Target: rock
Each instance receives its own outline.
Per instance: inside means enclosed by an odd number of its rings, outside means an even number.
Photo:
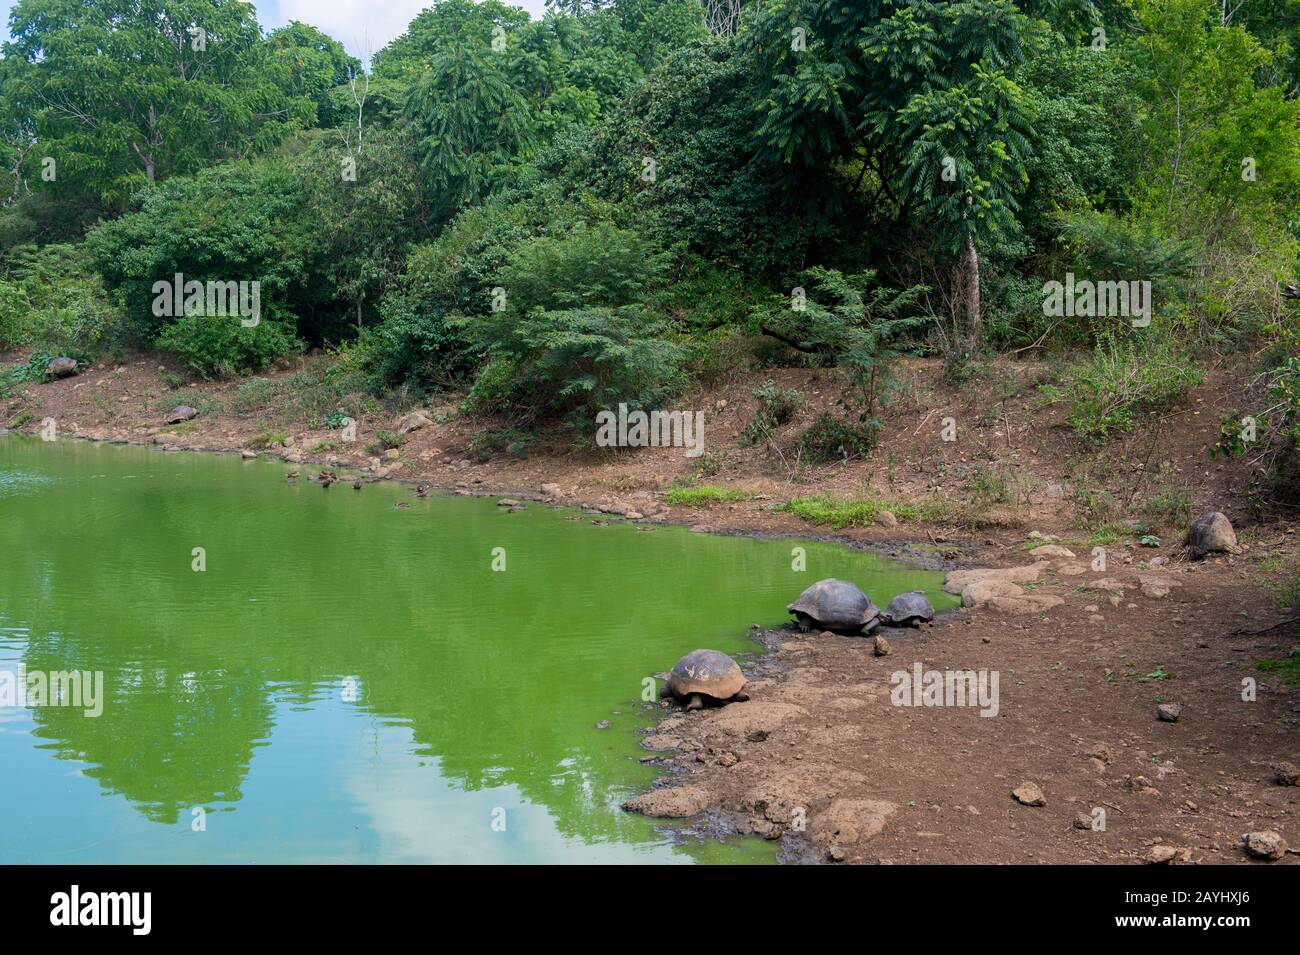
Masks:
[[[1110,747],[1104,743],[1097,743],[1087,750],[1085,754],[1086,755],[1104,766],[1110,764],[1114,758],[1113,753]]]
[[[841,798],[833,800],[827,808],[816,815],[809,823],[809,838],[815,845],[832,850],[836,848],[855,845],[873,838],[882,832],[888,818],[898,809],[896,804],[882,800]]]
[[[1122,593],[1125,589],[1125,584],[1116,578],[1110,577],[1089,581],[1086,585],[1087,589],[1102,590],[1113,593]]]
[[[987,605],[991,600],[999,597],[1016,596],[1022,596],[1026,592],[1018,585],[1008,581],[993,579],[987,580],[977,580],[960,591],[962,607],[981,607]]]
[[[874,643],[873,652],[875,656],[888,656],[891,652],[891,647],[888,641],[883,636],[875,636]]]
[[[1141,591],[1147,597],[1159,599],[1168,595],[1173,587],[1183,586],[1180,582],[1168,578],[1156,576],[1140,576]]]
[[[1294,764],[1287,762],[1280,762],[1272,765],[1273,778],[1276,783],[1280,785],[1300,785],[1300,770]]]
[[[600,721],[596,724],[596,728],[604,730],[610,728],[612,724],[610,720],[606,719]]]
[[[1092,830],[1092,818],[1089,814],[1080,812],[1076,814],[1072,822],[1072,828],[1080,830]]]
[[[61,378],[74,374],[78,366],[78,362],[70,357],[63,356],[52,359],[47,365],[45,371],[46,374],[56,378]]]
[[[510,507],[512,508],[520,506],[520,502],[517,500],[509,498],[503,498],[498,501],[498,506],[505,507]]]
[[[773,701],[752,701],[731,703],[719,710],[711,711],[710,729],[748,738],[755,734],[762,734],[764,738],[790,720],[807,715],[807,710],[798,705]]]
[[[540,486],[540,491],[543,495],[552,496],[552,497],[561,495],[561,489],[559,485],[555,483],[545,483]]]
[[[1037,784],[1030,782],[1023,782],[1021,785],[1012,790],[1013,797],[1023,805],[1033,807],[1041,807],[1047,804],[1046,798]]]
[[[250,450],[246,449],[241,451],[241,456],[245,459],[253,459],[257,457],[257,452]]]
[[[1028,594],[1017,584],[1001,578],[980,578],[969,584],[961,592],[963,607],[986,607],[1010,614],[1031,614],[1042,613],[1064,603],[1064,598],[1048,594]]]
[[[1187,543],[1193,557],[1198,558],[1217,552],[1236,554],[1241,552],[1234,530],[1229,520],[1223,513],[1215,511],[1201,515],[1190,526],[1187,537]]]
[[[391,448],[384,451],[382,457],[383,460],[394,461],[400,457],[400,450],[396,448]]]
[[[1087,574],[1090,569],[1089,564],[1079,561],[1063,560],[1058,562],[1055,568],[1056,572],[1059,576],[1081,576]]]
[[[701,788],[688,786],[655,788],[648,792],[632,798],[623,803],[623,808],[627,811],[657,818],[679,818],[697,815],[710,804],[709,794]]]
[[[400,435],[405,435],[415,430],[432,425],[434,422],[420,411],[414,411],[402,417],[397,423],[397,433]]]
[[[1020,596],[1001,596],[993,598],[987,602],[986,607],[1005,613],[1015,615],[1026,615],[1041,614],[1064,603],[1064,599],[1058,596],[1046,594],[1025,594]]]
[[[168,424],[174,424],[194,419],[199,415],[198,411],[192,407],[184,405],[178,405],[172,409],[165,421]]]
[[[1043,544],[1029,551],[1032,556],[1047,558],[1068,558],[1073,559],[1076,555],[1070,550],[1062,546],[1051,544]]]
[[[898,525],[898,521],[895,515],[891,511],[883,510],[876,513],[874,519],[875,523],[886,528],[893,528]]]
[[[1287,844],[1280,834],[1274,831],[1260,831],[1243,834],[1243,845],[1247,853],[1252,857],[1269,860],[1281,859],[1287,850]]]
[[[741,797],[740,808],[753,816],[781,826],[788,826],[807,813],[810,807],[833,803],[848,788],[864,784],[866,780],[862,774],[839,767],[805,761],[797,769],[773,775],[764,775],[761,782]],[[869,821],[860,819],[857,825],[871,827]],[[772,837],[780,836],[779,829]],[[867,809],[859,804],[858,809]]]
[[[1153,864],[1188,864],[1191,860],[1191,849],[1184,847],[1175,847],[1164,845],[1156,845],[1149,850],[1145,858],[1146,862]]]
[[[638,511],[632,510],[628,510],[624,515],[628,520],[637,521],[644,519],[644,515]]]
[[[1149,796],[1160,796],[1160,791],[1153,786],[1148,778],[1142,775],[1135,776],[1125,776],[1124,782],[1127,789],[1137,794]]]
[[[1101,615],[1096,613],[1089,615],[1088,620],[1090,624],[1101,624],[1105,622],[1105,618]]]
[[[1182,708],[1180,704],[1174,703],[1163,703],[1158,705],[1157,710],[1157,716],[1160,721],[1172,723],[1177,722],[1180,716]]]
[[[974,583],[988,581],[998,581],[1016,584],[1037,581],[1043,570],[1050,566],[1048,561],[1040,561],[1033,564],[1020,567],[1004,568],[985,568],[955,571],[949,573],[945,579],[943,590],[951,594],[961,594],[966,587]]]

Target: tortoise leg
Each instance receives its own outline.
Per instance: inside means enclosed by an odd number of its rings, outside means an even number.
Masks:
[[[750,700],[749,694],[743,691],[739,691],[730,699],[735,702],[745,702]]]
[[[660,689],[658,695],[660,699],[668,699],[671,695],[671,690],[668,683],[666,682]]]
[[[692,694],[685,706],[685,711],[690,711],[702,709],[704,705],[702,700],[699,694]]]

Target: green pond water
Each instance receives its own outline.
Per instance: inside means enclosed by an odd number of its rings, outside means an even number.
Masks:
[[[784,606],[812,581],[829,575],[854,579],[881,604],[900,591],[926,588],[940,606],[939,576],[824,543],[707,536],[664,526],[648,532],[537,505],[512,515],[491,500],[445,497],[418,499],[402,485],[333,486],[287,480],[278,462],[0,434],[0,672],[102,671],[103,712],[14,701],[0,710],[0,863],[280,862],[772,862],[773,846],[758,840],[693,838],[617,808],[655,778],[636,733],[656,718],[641,698],[644,679],[696,647],[756,653],[747,628],[788,620]],[[807,571],[791,571],[793,546],[806,547]],[[194,571],[194,548],[205,549],[206,570]],[[494,548],[504,548],[505,571],[493,571]]]

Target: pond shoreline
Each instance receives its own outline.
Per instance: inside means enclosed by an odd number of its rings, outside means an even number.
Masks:
[[[1010,466],[1042,482],[1030,504],[990,510],[966,530],[918,522],[827,531],[771,506],[799,494],[886,494],[900,504],[927,502],[959,485],[943,476],[961,465],[962,446],[914,439],[929,413],[923,407],[893,423],[878,460],[823,467],[796,483],[771,472],[759,449],[743,449],[712,482],[747,492],[748,500],[694,508],[668,503],[663,490],[694,474],[694,464],[669,455],[586,456],[556,451],[475,461],[471,439],[483,425],[454,417],[413,431],[393,457],[366,456],[359,440],[353,453],[309,452],[338,435],[319,428],[295,429],[288,447],[257,451],[248,447],[267,425],[235,414],[203,415],[182,435],[159,426],[159,400],[184,402],[187,391],[160,387],[153,359],[123,367],[77,392],[75,380],[35,385],[9,411],[29,417],[16,431],[35,435],[45,414],[58,419],[61,435],[98,441],[261,458],[407,484],[426,483],[460,496],[495,497],[592,510],[592,518],[686,527],[700,533],[826,541],[935,569],[1025,566],[1030,548],[1049,540],[1076,550],[1080,560],[1051,559],[1025,591],[1061,601],[1036,613],[970,608],[946,614],[929,629],[888,636],[892,653],[876,657],[870,640],[763,630],[749,672],[751,701],[688,714],[666,706],[646,740],[648,755],[669,770],[649,792],[661,817],[690,819],[709,832],[751,834],[777,840],[785,862],[1113,863],[1143,861],[1156,848],[1189,849],[1194,862],[1243,863],[1242,832],[1273,829],[1300,846],[1300,788],[1274,785],[1270,764],[1294,760],[1300,690],[1256,664],[1285,657],[1296,633],[1267,626],[1279,617],[1264,561],[1300,560],[1300,538],[1289,523],[1237,525],[1248,553],[1189,563],[1172,543],[1151,550],[1124,536],[1110,544],[1110,569],[1102,574],[1087,566],[1091,541],[1051,462],[1068,456],[1067,439],[1042,416],[1026,418],[1031,430],[990,444]],[[1001,672],[1002,711],[992,720],[966,709],[892,706],[889,677],[919,663],[927,669]],[[1205,470],[1202,450],[1219,418],[1206,412],[1164,454],[1188,474],[1205,474],[1195,505],[1225,510],[1238,521],[1231,488],[1241,483],[1230,469]],[[747,380],[730,386],[714,432],[719,448],[731,448],[753,409]],[[1240,706],[1223,704],[1248,672],[1259,681],[1258,702]],[[1076,829],[1071,823],[1101,805],[1111,806],[1107,832]],[[1023,806],[1010,793],[1026,781],[1041,787],[1046,806]],[[1158,698],[1183,705],[1180,722],[1162,722],[1154,716]],[[1145,450],[1135,444],[1122,474],[1147,465]],[[363,435],[394,425],[389,415],[360,424]],[[878,472],[893,447],[899,483]],[[979,434],[979,405],[962,412]],[[1167,682],[1146,679],[1151,673],[1173,673]],[[789,372],[785,384],[809,383]]]

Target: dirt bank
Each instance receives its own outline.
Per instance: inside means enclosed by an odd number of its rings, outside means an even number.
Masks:
[[[793,452],[793,437],[840,396],[835,373],[791,368],[734,376],[683,400],[682,407],[706,409],[708,454],[699,460],[672,448],[599,455],[579,453],[562,441],[536,438],[525,456],[484,447],[484,424],[458,416],[454,401],[421,409],[426,421],[384,450],[409,409],[358,404],[356,436],[325,426],[317,383],[326,379],[328,358],[312,358],[250,382],[192,382],[155,355],[136,355],[61,381],[31,385],[6,401],[3,423],[33,433],[51,418],[61,435],[277,457],[354,474],[596,507],[640,520],[685,522],[702,530],[824,535],[908,557],[923,553],[954,568],[1025,566],[1048,535],[1076,555],[1045,557],[1017,603],[956,611],[926,630],[889,633],[890,655],[875,656],[871,640],[779,630],[765,636],[774,649],[751,669],[751,702],[686,715],[672,707],[646,743],[673,772],[635,805],[655,815],[707,815],[728,827],[780,840],[784,859],[901,862],[1137,862],[1164,845],[1197,862],[1249,862],[1239,843],[1245,831],[1274,830],[1300,849],[1300,787],[1275,784],[1273,764],[1300,761],[1300,693],[1282,669],[1259,669],[1260,661],[1283,660],[1299,640],[1275,592],[1300,552],[1293,522],[1255,518],[1245,505],[1243,465],[1206,454],[1236,396],[1232,369],[1215,370],[1187,407],[1101,449],[1081,445],[1062,425],[1060,409],[1039,406],[1034,388],[1045,369],[1032,363],[1000,367],[997,378],[961,388],[947,386],[933,362],[908,365],[871,459],[810,466]],[[890,676],[920,665],[923,671],[987,671],[999,677],[998,715],[983,717],[977,707],[895,706]],[[814,527],[776,505],[814,495],[871,500],[901,517],[842,529]],[[1244,552],[1191,563],[1177,545],[1188,513],[1225,510],[1237,526]],[[769,379],[806,396],[802,411],[768,439],[747,447],[741,437],[758,409],[753,388]],[[744,491],[747,499],[701,507],[678,504],[665,492],[703,484]],[[1025,781],[1040,787],[1046,805],[1024,805],[1011,795]],[[196,406],[198,417],[175,428],[164,423],[169,407]],[[1156,707],[1165,701],[1182,705],[1177,723],[1157,720]],[[1107,569],[1093,570],[1094,546],[1106,546]],[[942,420],[955,421],[957,441],[942,440]],[[1241,698],[1246,678],[1255,680],[1256,699]]]

